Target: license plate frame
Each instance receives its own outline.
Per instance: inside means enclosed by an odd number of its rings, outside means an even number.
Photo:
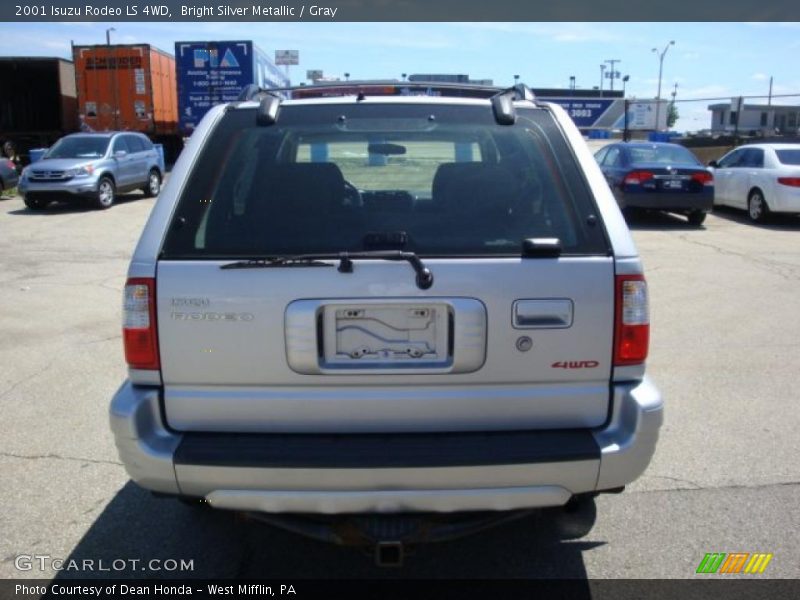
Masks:
[[[446,304],[427,301],[377,304],[367,303],[337,304],[323,306],[323,358],[325,366],[330,368],[375,369],[435,369],[447,366],[452,360],[448,341],[451,335],[450,309]]]

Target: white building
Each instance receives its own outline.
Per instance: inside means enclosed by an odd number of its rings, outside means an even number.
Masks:
[[[711,131],[720,133],[736,131],[738,122],[738,131],[742,133],[753,131],[760,131],[766,133],[796,134],[800,125],[800,106],[794,105],[774,105],[741,103],[741,115],[738,114],[739,103],[737,99],[729,103],[721,103],[709,105],[708,108],[712,113]]]

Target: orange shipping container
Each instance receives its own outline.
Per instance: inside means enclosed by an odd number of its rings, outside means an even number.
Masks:
[[[174,57],[148,44],[110,45],[73,46],[78,102],[82,128],[98,131],[117,130],[139,131],[154,137],[175,135],[177,131],[177,105]]]

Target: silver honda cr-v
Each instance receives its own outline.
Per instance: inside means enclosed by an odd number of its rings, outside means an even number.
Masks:
[[[158,196],[165,168],[156,149],[147,136],[133,132],[106,132],[102,133],[80,133],[67,135],[54,144],[41,159],[25,168],[19,183],[19,190],[27,207],[33,210],[45,208],[51,201],[69,201],[89,200],[100,209],[111,207],[117,194],[141,189],[146,197]]]
[[[424,95],[405,83],[402,88],[363,85],[337,98],[315,87],[298,88],[290,101],[265,93],[211,110],[190,139],[152,213],[132,258],[124,294],[124,341],[129,377],[111,401],[111,424],[122,461],[134,481],[152,491],[225,509],[256,513],[274,522],[290,518],[296,531],[304,520],[331,527],[356,515],[417,515],[439,523],[565,505],[626,486],[645,470],[653,454],[662,418],[662,397],[645,375],[649,328],[647,289],[637,251],[611,192],[575,125],[559,106],[539,101],[522,85],[508,90],[425,86]],[[366,518],[366,538],[385,545],[417,538]]]

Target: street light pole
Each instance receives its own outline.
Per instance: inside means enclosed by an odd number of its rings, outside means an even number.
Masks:
[[[670,46],[674,45],[676,41],[672,40],[664,47],[662,52],[658,52],[657,48],[653,48],[652,51],[659,55],[659,70],[657,94],[656,118],[655,129],[659,130],[660,107],[663,66],[664,58]]]

